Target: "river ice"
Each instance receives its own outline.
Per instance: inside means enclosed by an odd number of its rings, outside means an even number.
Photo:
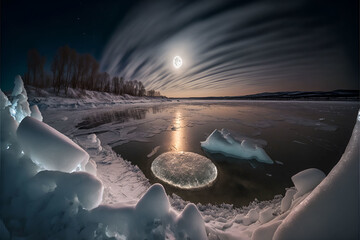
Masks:
[[[13,108],[16,114],[12,117],[7,97],[1,100],[1,152],[2,160],[0,188],[1,190],[0,239],[20,238],[45,239],[164,239],[271,239],[356,239],[359,235],[359,181],[359,150],[360,114],[358,117],[351,138],[343,156],[338,163],[322,181],[318,176],[322,175],[313,170],[304,172],[293,179],[294,187],[289,190],[285,200],[280,196],[275,196],[273,200],[260,202],[256,200],[248,206],[241,208],[234,208],[230,205],[206,205],[189,203],[176,196],[168,197],[163,187],[159,184],[149,185],[141,171],[117,155],[105,144],[98,148],[101,143],[97,136],[86,134],[74,136],[76,121],[59,121],[63,117],[62,112],[54,111],[51,120],[56,129],[63,129],[57,135],[64,133],[78,144],[84,143],[84,149],[98,166],[97,176],[84,172],[67,173],[60,171],[44,170],[20,147],[15,133],[18,125],[15,121],[18,112],[23,112],[24,108]],[[76,114],[67,112],[67,117],[74,119]],[[42,128],[39,130],[50,134],[49,129]],[[49,120],[49,115],[43,114],[45,122]],[[303,181],[304,173],[311,182]],[[301,190],[302,195],[294,195]],[[96,149],[89,141],[96,144]],[[20,106],[12,102],[12,106]],[[182,127],[180,122],[177,127]],[[48,145],[45,141],[44,148]]]
[[[217,169],[215,165],[211,161],[211,160],[198,154],[190,152],[166,152],[157,157],[153,162],[151,166],[151,169],[155,176],[163,181],[168,183],[173,186],[185,189],[190,189],[203,187],[208,185],[212,183],[216,179],[217,175]]]

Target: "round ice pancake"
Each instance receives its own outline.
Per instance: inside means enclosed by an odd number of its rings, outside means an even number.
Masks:
[[[161,180],[173,186],[184,189],[191,189],[204,187],[212,183],[216,179],[217,175],[217,169],[215,165],[207,158],[198,154],[190,152],[166,152],[157,157],[153,162],[151,166],[151,169],[155,176]]]

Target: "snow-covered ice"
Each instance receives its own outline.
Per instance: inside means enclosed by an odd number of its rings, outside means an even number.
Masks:
[[[11,115],[15,118],[17,122],[21,122],[24,117],[32,115],[31,114],[30,108],[29,106],[27,93],[22,80],[20,76],[19,75],[15,77],[15,81],[14,82],[15,86],[11,95],[12,98],[11,103],[10,111]]]
[[[82,146],[91,155],[86,168],[98,168],[97,175],[79,171],[81,166],[71,173],[45,170],[30,154],[21,147],[16,132],[20,132],[17,121],[11,116],[11,106],[3,96],[1,100],[1,125],[0,212],[0,239],[168,239],[293,239],[357,239],[359,235],[359,155],[360,111],[350,140],[345,152],[338,163],[326,177],[318,170],[310,169],[293,176],[294,187],[287,190],[285,197],[275,196],[273,200],[260,202],[256,200],[249,205],[241,208],[234,208],[230,205],[206,205],[189,203],[174,195],[168,197],[163,187],[157,183],[151,187],[148,181],[140,170],[113,152],[109,146],[99,141],[96,135],[71,136],[72,140]],[[37,120],[27,116],[20,124],[20,128],[24,128],[24,133],[33,133],[33,137],[28,136],[26,142],[33,138],[34,144],[29,147],[41,152],[39,138],[49,137],[50,141],[43,142],[44,146],[52,142],[52,137],[57,138],[61,133],[57,132],[54,137],[50,126]],[[23,93],[22,87],[16,87],[15,96]],[[71,121],[59,121],[58,124],[76,124]],[[30,129],[34,122],[42,127]],[[62,125],[70,136],[72,132],[66,126]],[[68,161],[78,162],[77,158],[70,157]],[[64,153],[53,155],[59,159]],[[298,192],[302,192],[297,197],[293,196]],[[59,113],[58,119],[64,116]],[[22,106],[19,111],[24,113]],[[102,149],[94,148],[100,145]]]
[[[259,211],[258,213],[259,209],[258,208],[254,208],[250,210],[242,219],[242,223],[246,226],[250,225],[251,224],[256,222],[259,218]]]
[[[274,234],[274,239],[355,239],[359,237],[359,227],[360,223],[359,214],[359,155],[360,119],[357,119],[351,138],[345,152],[337,164],[323,181],[296,207],[287,216]]]
[[[22,147],[24,152],[34,161],[41,165],[45,170],[55,170],[67,172],[73,172],[78,166],[82,164],[86,165],[89,158],[89,154],[67,137],[48,125],[35,119],[36,118],[26,117],[20,124],[17,130],[17,135],[19,142]]]
[[[293,198],[297,191],[296,188],[291,188],[287,190],[284,197],[281,202],[281,212],[286,212],[290,207],[292,203]]]
[[[205,229],[205,225],[203,219],[196,206],[192,203],[191,203],[186,206],[181,214],[177,217],[176,222],[177,230],[177,234],[175,235],[175,239],[192,239],[205,240],[207,239],[207,235]]]
[[[153,150],[148,154],[147,155],[148,159],[149,158],[153,156],[157,153],[160,148],[160,146],[155,146],[157,147],[153,148]]]
[[[104,184],[98,177],[83,171],[67,172],[83,161],[82,157],[86,155],[86,161],[90,156],[71,140],[46,124],[31,117],[25,117],[16,131],[17,135],[13,140],[11,148],[1,149],[2,162],[0,188],[1,186],[0,204],[1,202],[0,222],[1,236],[5,238],[12,237],[30,237],[34,239],[106,239],[110,237],[133,239],[162,239],[166,236],[175,239],[206,239],[205,225],[200,214],[195,205],[189,204],[181,213],[172,209],[164,189],[161,185],[156,184],[149,188],[140,199],[115,206],[99,205],[102,201],[104,193]],[[96,134],[86,138],[85,144],[97,142]],[[63,152],[48,152],[55,144]],[[9,110],[2,113],[15,121],[10,115]],[[97,153],[108,153],[108,148]],[[12,121],[4,121],[5,127]],[[64,160],[69,167],[65,169]],[[55,167],[56,171],[47,170]],[[22,147],[14,147],[19,146],[18,139]],[[25,149],[25,154],[20,153]]]
[[[187,189],[200,188],[208,185],[212,183],[216,179],[217,175],[217,169],[210,159],[195,153],[189,152],[166,152],[157,157],[153,162],[151,166],[151,170],[157,178],[169,184],[180,188]]]
[[[32,117],[40,121],[43,121],[43,118],[41,113],[37,105],[32,105],[31,107],[30,105],[31,117]]]
[[[215,129],[208,137],[204,142],[201,142],[201,147],[211,152],[216,153],[221,153],[227,156],[238,158],[249,159],[255,158],[257,161],[270,164],[274,164],[272,160],[266,153],[262,148],[255,144],[250,140],[243,140],[240,142],[236,141],[226,129],[219,130]]]
[[[265,223],[269,222],[271,220],[276,216],[273,215],[274,209],[273,211],[272,207],[268,207],[264,209],[259,213],[259,219],[260,223],[264,224]]]
[[[295,199],[300,196],[310,191],[316,187],[326,176],[321,170],[313,168],[311,168],[300,172],[295,175],[291,178],[294,184],[297,191],[294,196]]]
[[[7,96],[1,91],[1,88],[0,90],[0,109],[3,109],[7,106],[11,105],[10,101],[9,101]]]
[[[102,151],[101,141],[100,140],[96,135],[97,134],[92,134],[88,135],[85,141],[82,141],[82,144],[85,148],[90,149],[94,149],[98,151]]]

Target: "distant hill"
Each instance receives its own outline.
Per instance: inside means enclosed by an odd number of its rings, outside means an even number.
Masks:
[[[206,99],[238,100],[300,100],[317,101],[315,100],[322,101],[356,101],[360,100],[360,90],[335,90],[333,91],[303,91],[281,92],[267,92],[250,95],[240,96],[235,96],[213,97],[197,97],[183,98],[186,99]]]

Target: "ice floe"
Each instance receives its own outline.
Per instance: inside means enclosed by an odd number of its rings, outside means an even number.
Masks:
[[[180,188],[187,189],[197,188],[204,187],[212,183],[216,179],[217,175],[217,169],[210,159],[195,153],[189,152],[166,152],[157,157],[153,162],[151,166],[151,169],[155,176],[161,180],[169,184]]]
[[[247,159],[255,159],[260,162],[271,164],[273,164],[272,159],[265,153],[264,149],[255,144],[250,140],[243,140],[240,142],[236,141],[226,129],[219,130],[215,129],[208,137],[205,141],[201,142],[201,147],[208,151],[215,153],[221,153],[227,156],[238,158]]]

